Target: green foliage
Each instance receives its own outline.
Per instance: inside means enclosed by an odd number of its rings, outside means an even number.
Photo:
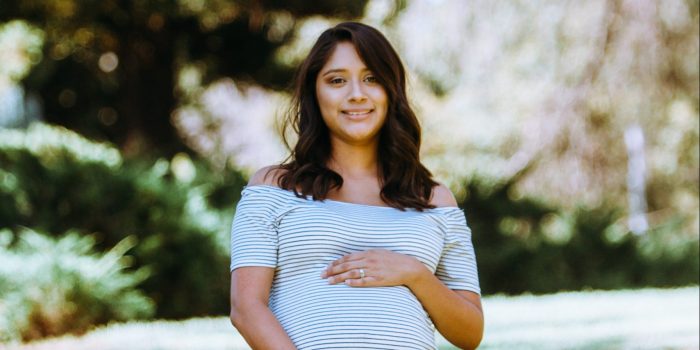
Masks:
[[[178,162],[159,159],[154,161],[138,160],[122,161],[117,151],[111,146],[93,143],[65,129],[36,125],[25,133],[0,129],[0,161],[0,228],[7,227],[17,234],[20,227],[29,227],[46,232],[63,232],[71,230],[83,233],[94,233],[97,249],[110,249],[128,236],[133,236],[137,243],[133,250],[133,268],[148,267],[152,274],[138,286],[156,303],[156,315],[160,317],[178,317],[228,313],[228,231],[235,203],[238,199],[243,182],[242,176],[231,170],[215,177],[203,164],[193,164],[186,155],[178,155]]]
[[[42,38],[38,45],[43,57],[30,56],[35,66],[22,82],[26,90],[40,95],[46,120],[116,144],[121,148],[137,149],[170,156],[186,149],[171,122],[171,114],[178,104],[175,91],[177,71],[188,63],[205,67],[205,83],[226,77],[278,88],[286,88],[294,70],[275,61],[275,51],[292,38],[297,20],[314,15],[349,18],[361,16],[367,1],[327,0],[321,2],[291,1],[206,0],[196,1],[133,1],[25,0],[20,1],[3,1],[0,7],[0,24],[13,20],[33,30],[22,37],[27,43],[19,46],[36,47],[34,37]],[[0,73],[12,64],[4,57]]]
[[[506,184],[494,185],[478,180],[465,184],[468,195],[460,205],[466,212],[468,223],[472,230],[482,288],[485,294],[499,293],[516,294],[527,292],[538,293],[550,293],[563,290],[635,288],[653,286],[662,287],[698,284],[700,272],[700,248],[697,235],[681,232],[685,221],[680,217],[675,217],[639,236],[628,231],[622,220],[619,208],[606,204],[594,208],[580,207],[570,213],[531,198],[512,198],[512,189],[518,178],[513,178]]]
[[[59,238],[52,238],[27,229],[19,233],[14,244],[10,244],[11,232],[6,230],[0,232],[3,241],[0,247],[0,332],[0,341],[27,340],[67,333],[82,333],[90,329],[92,325],[152,316],[154,309],[153,302],[134,287],[146,278],[148,273],[145,269],[129,272],[125,271],[128,261],[124,254],[135,245],[134,238],[127,237],[104,254],[94,254],[94,237],[71,232]]]

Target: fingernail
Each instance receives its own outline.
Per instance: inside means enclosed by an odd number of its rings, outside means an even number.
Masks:
[[[331,277],[327,279],[327,280],[329,284],[333,284],[333,278]]]
[[[327,276],[327,272],[325,271],[324,271],[321,273],[321,277],[324,278],[328,277]]]

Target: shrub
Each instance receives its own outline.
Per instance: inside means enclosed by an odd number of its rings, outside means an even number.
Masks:
[[[109,145],[92,142],[66,129],[35,124],[26,131],[0,130],[0,228],[7,227],[17,234],[21,227],[29,227],[45,232],[65,232],[70,230],[84,234],[94,234],[97,250],[106,251],[128,236],[134,237],[136,244],[132,251],[134,269],[147,266],[152,274],[138,286],[156,303],[156,317],[176,318],[227,313],[229,280],[228,265],[228,240],[230,221],[243,184],[243,177],[236,171],[211,172],[204,164],[193,162],[184,154],[171,161],[160,159],[123,159],[117,150]]]
[[[19,234],[15,243],[10,245],[11,233],[7,230],[0,232],[3,242],[0,247],[0,341],[28,340],[68,333],[82,333],[88,330],[92,325],[152,316],[154,309],[153,302],[134,287],[147,277],[147,271],[143,269],[129,272],[124,270],[128,263],[126,252],[134,246],[134,240],[129,236],[104,254],[96,254],[94,250],[95,238],[72,232],[57,239],[26,229]]]
[[[468,195],[459,205],[465,210],[475,246],[482,289],[485,294],[501,293],[516,294],[527,292],[538,293],[549,293],[563,290],[608,289],[697,285],[700,277],[700,248],[697,234],[681,232],[684,222],[682,217],[672,217],[641,235],[636,235],[628,231],[622,220],[622,209],[611,204],[603,204],[596,208],[580,207],[570,210],[556,208],[532,198],[513,199],[508,195],[518,178],[513,178],[509,182],[493,186],[477,179],[465,184]]]

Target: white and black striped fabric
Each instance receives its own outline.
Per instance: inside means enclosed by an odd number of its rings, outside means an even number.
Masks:
[[[420,212],[412,209],[402,211],[394,208],[350,203],[330,200],[320,201],[296,197],[293,192],[272,186],[258,185],[245,187],[233,221],[231,237],[231,270],[246,266],[263,266],[276,269],[270,293],[269,306],[298,349],[435,349],[434,325],[418,300],[406,286],[381,287],[351,287],[341,283],[332,285],[319,276],[329,263],[347,254],[372,249],[386,249],[415,257],[429,268],[449,288],[480,293],[475,256],[471,241],[471,233],[462,210],[456,207],[441,207]]]

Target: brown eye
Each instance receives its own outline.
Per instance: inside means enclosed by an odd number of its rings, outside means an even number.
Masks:
[[[329,80],[329,83],[332,84],[336,85],[344,83],[345,81],[344,79],[337,77],[335,78],[331,78],[333,79]]]
[[[371,83],[377,83],[377,81],[376,77],[370,75],[370,76],[365,77],[364,81]]]

